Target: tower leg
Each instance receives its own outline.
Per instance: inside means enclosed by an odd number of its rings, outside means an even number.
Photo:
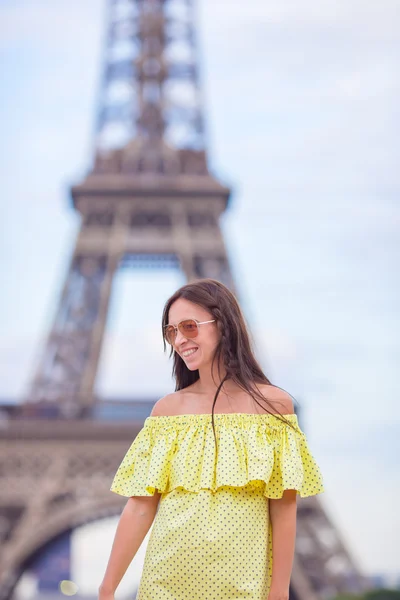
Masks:
[[[75,253],[67,277],[58,311],[31,390],[26,412],[35,405],[34,411],[42,410],[49,415],[68,417],[74,417],[82,414],[82,410],[93,402],[93,389],[107,314],[112,282],[118,260],[112,256]]]

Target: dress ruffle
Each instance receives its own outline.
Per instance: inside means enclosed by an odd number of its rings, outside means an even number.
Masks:
[[[113,479],[111,491],[124,496],[152,496],[157,491],[163,494],[180,487],[190,492],[198,492],[204,488],[215,492],[223,486],[240,487],[256,482],[264,486],[264,496],[273,499],[280,499],[285,489],[295,489],[302,498],[324,492],[324,487],[321,472],[309,448],[305,433],[300,429],[296,414],[283,415],[292,427],[270,414],[218,413],[213,415],[218,449],[216,454],[214,435],[210,414],[195,414],[171,416],[148,417],[124,457]]]

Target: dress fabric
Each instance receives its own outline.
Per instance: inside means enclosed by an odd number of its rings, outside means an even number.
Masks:
[[[124,496],[153,496],[156,490],[162,494],[149,538],[136,600],[206,600],[237,599],[266,600],[270,589],[273,557],[272,530],[269,514],[269,499],[280,499],[285,489],[295,489],[302,498],[324,492],[322,475],[295,414],[285,414],[286,424],[278,415],[237,413],[214,413],[214,422],[217,446],[215,442],[211,414],[194,414],[148,417],[127,452],[116,472],[110,490]]]

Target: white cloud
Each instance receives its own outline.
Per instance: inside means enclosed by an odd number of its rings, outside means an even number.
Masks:
[[[211,0],[207,0],[204,4],[203,12],[208,17],[204,29],[220,26],[241,28],[258,23],[270,23],[275,26],[282,25],[289,25],[300,31],[304,26],[313,27],[315,35],[326,27],[332,29],[342,26],[347,29],[353,26],[360,27],[360,33],[376,35],[382,32],[395,31],[394,20],[397,15],[398,5],[396,0],[383,0],[379,5],[372,3],[366,3],[361,0],[352,0],[348,2],[344,0],[327,0],[321,3],[316,0],[303,0],[299,2],[292,0],[276,1],[267,3],[262,0],[249,0],[244,7],[238,3],[233,4],[227,0],[221,0],[216,6]]]
[[[73,0],[55,3],[48,0],[37,0],[33,2],[19,0],[12,4],[2,5],[1,10],[1,22],[0,49],[11,48],[18,44],[34,45],[43,49],[49,49],[57,54],[62,48],[72,55],[71,40],[83,42],[87,40],[92,41],[99,38],[99,33],[102,29],[104,3],[98,0],[84,0],[80,2]],[[90,44],[80,43],[78,52],[85,51],[85,46],[91,51]]]
[[[161,338],[158,327],[147,325],[143,327],[138,327],[133,334],[108,334],[104,341],[104,346],[97,384],[98,393],[103,397],[127,398],[154,397],[155,400],[164,395],[173,391],[174,385],[171,375],[172,364],[163,353]]]
[[[0,400],[20,401],[21,397],[25,396],[27,386],[33,375],[32,368],[37,352],[37,340],[31,337],[18,337],[8,338],[0,337],[0,377],[1,385]]]
[[[394,466],[390,469],[381,463],[378,456],[368,460],[360,456],[349,455],[343,460],[338,460],[333,452],[330,457],[326,455],[320,461],[325,473],[326,492],[321,497],[323,503],[349,549],[362,570],[372,573],[384,572],[398,575],[398,537],[400,533],[400,520],[395,504],[400,492],[400,481]]]

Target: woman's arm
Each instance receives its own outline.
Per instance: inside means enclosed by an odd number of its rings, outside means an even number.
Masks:
[[[271,587],[268,600],[289,600],[289,588],[294,556],[296,532],[297,500],[297,494],[296,490],[285,490],[281,499],[269,499],[269,507],[272,530],[272,552],[273,558]]]
[[[123,510],[118,524],[104,578],[99,588],[99,599],[106,598],[112,598],[127,569],[134,557],[151,526],[157,511],[157,508],[160,497],[160,492],[155,492],[154,496],[134,496],[129,498]]]

